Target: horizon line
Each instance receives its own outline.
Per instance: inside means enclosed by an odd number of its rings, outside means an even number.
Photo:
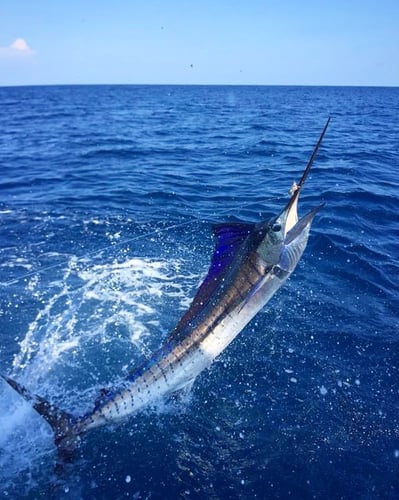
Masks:
[[[0,84],[0,88],[42,87],[73,87],[106,86],[136,86],[185,87],[260,87],[316,87],[339,88],[345,88],[349,87],[354,88],[398,88],[399,85],[389,84],[272,84],[250,83],[43,83],[21,84]]]

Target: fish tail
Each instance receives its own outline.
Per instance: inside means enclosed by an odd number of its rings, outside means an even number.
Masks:
[[[69,463],[73,460],[76,450],[80,443],[79,430],[77,424],[77,419],[71,414],[62,410],[41,397],[31,393],[23,386],[11,378],[1,375],[1,376],[13,389],[32,405],[36,412],[40,414],[49,424],[52,428],[54,433],[54,441],[56,445],[58,453],[57,468],[59,470],[63,468],[64,464]]]

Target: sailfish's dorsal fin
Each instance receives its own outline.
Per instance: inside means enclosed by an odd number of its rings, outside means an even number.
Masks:
[[[105,387],[101,388],[95,400],[94,405],[94,410],[100,407],[109,396],[113,394],[113,389],[110,387]]]
[[[166,340],[168,342],[180,340],[185,334],[185,330],[199,313],[209,302],[213,294],[221,282],[244,241],[254,229],[255,224],[245,223],[226,223],[213,225],[213,232],[216,243],[210,266],[207,275],[198,290],[188,310],[182,317],[177,325]]]

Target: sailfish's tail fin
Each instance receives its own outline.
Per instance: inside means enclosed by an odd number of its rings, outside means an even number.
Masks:
[[[80,441],[76,418],[72,415],[60,409],[43,398],[39,396],[32,394],[24,387],[14,380],[6,376],[0,375],[9,385],[27,401],[31,403],[33,408],[50,424],[54,432],[54,440],[57,447],[58,455],[58,459],[57,468],[62,468],[64,464],[72,461],[75,451],[78,446]]]

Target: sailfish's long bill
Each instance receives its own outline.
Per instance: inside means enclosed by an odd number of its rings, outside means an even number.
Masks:
[[[31,394],[27,389],[8,377],[3,377],[8,384],[33,405],[34,409],[44,417],[54,430],[60,461],[64,462],[70,458],[84,432],[102,425],[128,417],[163,396],[189,389],[198,375],[222,352],[264,306],[292,273],[305,250],[312,221],[321,206],[315,208],[299,219],[297,210],[299,196],[312,165],[329,123],[328,119],[299,182],[292,187],[290,199],[281,213],[269,220],[257,224],[237,223],[220,224],[213,227],[216,244],[208,273],[198,290],[189,308],[159,349],[151,358],[138,365],[126,378],[123,383],[111,389],[103,390],[91,410],[84,415],[76,417],[59,409],[41,397]]]

